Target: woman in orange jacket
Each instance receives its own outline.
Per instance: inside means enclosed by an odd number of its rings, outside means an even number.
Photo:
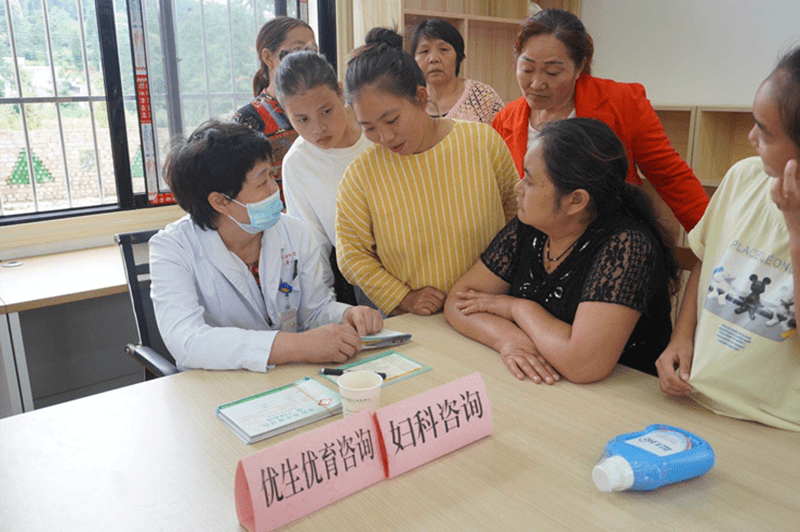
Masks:
[[[596,78],[590,75],[594,43],[579,18],[566,10],[546,9],[523,21],[515,46],[517,57],[516,75],[523,96],[507,105],[495,118],[492,125],[506,141],[521,177],[524,156],[543,125],[554,120],[576,117],[596,118],[604,122],[623,140],[629,163],[627,182],[642,185],[637,168],[652,184],[686,230],[690,230],[701,218],[710,200],[692,170],[672,147],[642,85]]]

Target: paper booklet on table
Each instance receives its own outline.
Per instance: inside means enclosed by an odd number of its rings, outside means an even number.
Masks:
[[[342,409],[340,396],[334,391],[310,377],[306,377],[293,383],[219,406],[216,410],[217,415],[246,443],[253,443],[339,413]]]
[[[384,386],[391,384],[418,374],[430,370],[431,368],[415,361],[393,350],[388,350],[354,362],[338,366],[335,369],[346,371],[364,370],[382,373],[386,375],[384,379]],[[321,375],[336,385],[339,376],[329,375]]]
[[[361,348],[364,350],[380,348],[398,346],[406,343],[411,339],[411,334],[393,331],[384,328],[375,334],[361,337]]]

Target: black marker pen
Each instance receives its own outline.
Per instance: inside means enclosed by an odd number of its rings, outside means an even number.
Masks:
[[[324,368],[320,370],[320,374],[334,376],[341,376],[346,371],[342,369],[328,368]],[[382,379],[386,380],[387,377],[385,373],[381,372],[376,372]]]

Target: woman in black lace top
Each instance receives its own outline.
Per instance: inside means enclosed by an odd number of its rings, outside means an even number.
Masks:
[[[498,234],[476,264],[452,287],[445,306],[446,319],[461,333],[498,350],[510,371],[518,378],[553,384],[562,376],[574,382],[594,382],[607,376],[618,362],[655,375],[655,361],[669,341],[671,330],[671,295],[678,286],[679,267],[647,200],[641,191],[625,183],[628,162],[623,144],[609,127],[594,119],[578,118],[552,122],[542,129],[537,144],[527,153],[524,163],[525,176],[516,187],[519,197],[519,214]]]

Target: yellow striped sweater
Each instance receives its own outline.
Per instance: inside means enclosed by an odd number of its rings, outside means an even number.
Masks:
[[[490,126],[481,123],[456,120],[453,129],[442,141],[423,153],[406,156],[399,155],[380,145],[372,145],[348,166],[338,190],[335,228],[338,266],[347,280],[361,289],[386,315],[394,310],[411,290],[431,286],[446,292],[475,262],[497,233],[518,212],[514,188],[519,178],[505,141]]]

